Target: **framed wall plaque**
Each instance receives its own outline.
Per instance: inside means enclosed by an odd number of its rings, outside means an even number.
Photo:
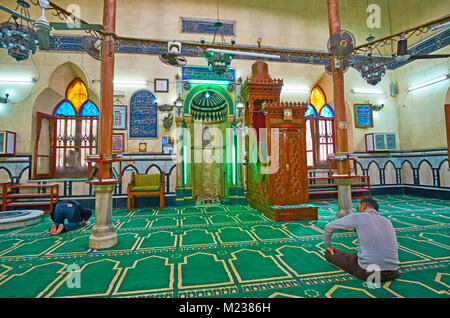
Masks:
[[[169,80],[167,79],[155,79],[154,82],[154,91],[157,92],[168,92],[169,90]]]
[[[368,128],[373,127],[373,112],[372,105],[370,104],[354,104],[354,115],[355,127],[358,128]]]
[[[146,138],[158,138],[158,109],[156,96],[151,92],[145,89],[136,92],[131,96],[129,107],[130,107],[129,116],[129,125],[128,134],[129,138],[137,138],[141,139]]]
[[[113,129],[122,130],[126,130],[127,128],[127,106],[123,105],[114,105],[113,108]]]
[[[113,153],[123,153],[124,151],[124,133],[116,133],[112,135],[112,147]]]

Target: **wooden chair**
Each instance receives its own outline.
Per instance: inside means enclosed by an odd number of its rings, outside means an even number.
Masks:
[[[127,190],[127,211],[130,212],[131,208],[135,208],[135,196],[145,196],[160,195],[160,210],[162,211],[165,206],[165,173],[163,172],[160,174],[139,174],[135,175],[135,173],[132,174],[131,181],[128,185]]]

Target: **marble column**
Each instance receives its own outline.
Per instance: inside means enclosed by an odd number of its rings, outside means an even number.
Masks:
[[[336,214],[336,218],[338,219],[352,213],[352,201],[351,188],[351,184],[355,181],[354,178],[338,178],[334,180],[338,186],[338,211]]]
[[[95,223],[89,239],[89,248],[94,249],[103,249],[110,248],[117,245],[118,240],[116,231],[114,226],[112,223],[112,195],[116,184],[99,184],[93,186],[95,193]]]

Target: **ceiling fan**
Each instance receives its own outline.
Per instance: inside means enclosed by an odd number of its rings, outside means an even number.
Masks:
[[[84,46],[87,53],[92,57],[97,60],[101,60],[101,39],[99,39],[95,37],[90,35],[85,35],[87,36],[83,36],[82,40],[83,46]]]
[[[350,56],[353,52],[356,42],[355,38],[351,32],[345,30],[341,30],[336,32],[328,39],[327,46],[328,53],[331,55],[328,59],[327,63],[325,66],[325,70],[328,74],[333,75],[334,70],[341,69],[345,73],[351,65],[349,59],[351,58]]]
[[[422,59],[447,58],[450,57],[450,54],[444,54],[422,55],[412,55],[408,54],[408,46],[407,39],[402,37],[397,42],[397,51],[395,55],[394,53],[394,58],[396,62],[403,62]]]
[[[168,42],[168,52],[166,53],[162,53],[159,57],[162,62],[167,65],[177,67],[186,65],[187,61],[186,58],[182,57],[181,54],[181,43],[176,41],[172,41]]]
[[[99,31],[103,29],[103,25],[99,24],[93,24],[83,23],[80,19],[76,18],[73,20],[78,20],[78,23],[66,22],[49,22],[45,16],[45,10],[50,4],[48,0],[38,0],[39,5],[42,9],[42,13],[41,17],[37,21],[28,16],[18,12],[9,8],[4,5],[0,4],[0,9],[10,14],[14,20],[21,19],[28,22],[32,23],[36,30],[40,50],[48,50],[50,46],[51,33],[50,32],[52,28],[56,30],[84,30]],[[28,8],[31,6],[25,1],[21,0],[17,0],[18,7]]]

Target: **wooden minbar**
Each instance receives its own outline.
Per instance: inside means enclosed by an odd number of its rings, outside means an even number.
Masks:
[[[249,130],[249,135],[246,139],[247,201],[252,206],[276,221],[305,220],[315,220],[318,216],[318,207],[309,205],[308,184],[308,175],[306,159],[306,131],[304,115],[308,104],[301,102],[280,102],[280,94],[283,81],[278,79],[271,79],[267,64],[260,59],[252,67],[252,78],[246,80],[242,89],[242,94],[245,104],[245,123]]]

